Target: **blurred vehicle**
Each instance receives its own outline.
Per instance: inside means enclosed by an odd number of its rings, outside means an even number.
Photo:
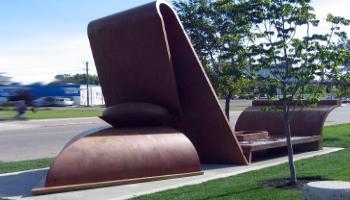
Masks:
[[[268,96],[265,94],[260,94],[259,97],[259,99],[266,100],[268,99]]]
[[[346,103],[350,103],[350,98],[344,98],[346,97],[342,98],[341,99],[341,103],[346,104]]]
[[[40,98],[33,100],[32,104],[37,107],[52,106],[72,106],[74,102],[69,98],[57,97],[40,97]]]
[[[72,106],[74,102],[69,98],[55,98],[54,101],[54,105],[57,106]]]
[[[338,99],[334,96],[328,95],[325,99],[329,100],[333,100]]]
[[[236,100],[234,99],[239,99],[241,97],[238,95],[233,95],[231,99]]]
[[[50,106],[54,106],[54,101],[56,100],[52,97],[39,97],[41,98],[36,98],[38,99],[33,100],[32,105],[37,107]]]

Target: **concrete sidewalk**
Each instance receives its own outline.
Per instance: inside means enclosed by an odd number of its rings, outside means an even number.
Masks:
[[[52,194],[32,197],[30,193],[32,188],[39,184],[46,175],[47,169],[35,170],[4,174],[0,174],[0,197],[12,199],[44,200],[76,200],[82,199],[87,200],[111,200],[126,199],[142,195],[166,190],[188,185],[198,184],[215,179],[222,178],[277,165],[288,162],[287,157],[282,157],[259,161],[247,166],[221,165],[211,165],[205,164],[201,166],[204,172],[204,175],[181,178],[158,181],[109,187],[69,192]],[[299,160],[331,153],[341,150],[343,148],[325,148],[322,150],[303,153],[295,154],[295,160]]]

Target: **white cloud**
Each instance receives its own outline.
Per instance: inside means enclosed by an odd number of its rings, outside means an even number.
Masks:
[[[13,81],[25,83],[37,82],[38,81],[48,82],[52,80],[55,75],[65,73],[71,74],[80,73],[84,73],[84,62],[89,61],[92,74],[95,70],[95,69],[87,36],[60,36],[50,35],[52,36],[34,37],[25,39],[21,38],[10,42],[6,42],[5,47],[3,44],[0,50],[0,72],[4,72],[9,76],[13,77]]]
[[[321,22],[319,26],[315,32],[320,33],[328,33],[330,28],[330,27],[329,23],[325,23],[327,15],[330,14],[337,16],[341,16],[350,19],[350,13],[348,8],[350,7],[350,1],[346,0],[315,0],[310,4],[314,7],[316,16]],[[343,27],[343,30],[350,34],[350,27]]]

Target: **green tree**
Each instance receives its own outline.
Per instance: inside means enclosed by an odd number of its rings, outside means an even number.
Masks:
[[[347,55],[347,51],[336,44],[336,38],[344,38],[347,36],[339,29],[343,25],[348,25],[349,21],[343,18],[329,15],[326,22],[331,23],[331,29],[329,34],[311,34],[312,29],[318,26],[319,22],[316,18],[313,9],[310,5],[310,0],[264,0],[260,8],[262,15],[258,16],[254,21],[258,23],[255,29],[260,37],[259,43],[254,46],[254,51],[258,54],[252,64],[257,67],[269,71],[268,75],[258,75],[259,83],[264,86],[259,89],[273,87],[280,89],[281,94],[273,97],[278,99],[282,104],[282,111],[285,135],[287,140],[288,154],[289,164],[292,184],[297,184],[297,178],[294,163],[291,136],[290,122],[295,115],[303,106],[307,106],[316,102],[322,90],[318,88],[310,91],[313,95],[308,95],[307,99],[303,99],[304,89],[307,86],[315,82],[317,78],[323,79],[323,77],[331,81],[339,78],[339,66],[343,64]],[[304,104],[301,108],[295,105]]]
[[[341,74],[337,80],[336,79],[335,86],[335,91],[337,98],[350,98],[350,78],[349,73],[345,73],[347,74]]]
[[[67,74],[58,74],[60,75],[56,75],[55,78],[58,81],[56,81],[52,84],[61,83],[73,83],[82,84],[86,84],[86,74],[77,74],[73,75]],[[89,75],[89,84],[92,84],[99,85],[99,80],[97,75]]]
[[[249,43],[253,38],[250,31],[253,25],[251,20],[254,15],[254,4],[248,1],[226,0],[213,1],[207,0],[191,0],[187,1],[181,0],[173,2],[186,31],[190,38],[196,51],[204,66],[217,94],[225,99],[225,114],[229,119],[229,109],[230,101],[236,92],[242,90],[237,83],[242,79],[250,77],[247,70],[250,54]]]
[[[350,98],[350,56],[348,55],[347,54],[344,65],[340,67],[340,74],[338,78],[336,79],[335,84],[336,96],[339,98],[345,97],[346,98]],[[339,48],[343,48],[347,51],[345,52],[350,52],[350,42],[347,38],[343,37],[339,43]]]

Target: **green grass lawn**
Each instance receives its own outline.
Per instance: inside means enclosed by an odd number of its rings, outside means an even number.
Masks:
[[[256,171],[250,172],[235,176],[211,181],[198,185],[188,186],[135,198],[140,200],[147,199],[242,199],[246,200],[267,199],[265,200],[276,199],[291,200],[302,199],[302,191],[295,189],[281,189],[267,188],[261,185],[264,181],[277,179],[288,178],[289,174],[287,163],[277,166],[271,167]],[[325,127],[324,132],[324,146],[343,147],[347,149],[338,152],[299,161],[296,162],[297,173],[298,177],[319,176],[324,179],[339,180],[343,180],[350,181],[350,124],[338,125]],[[4,173],[32,169],[46,167],[50,165],[53,159],[46,159],[27,161],[4,163],[0,163],[0,173]]]
[[[44,168],[50,166],[53,160],[53,158],[44,158],[46,159],[30,160],[26,161],[8,162],[4,163],[0,163],[0,174],[2,173],[6,173],[20,171],[28,170],[33,169]]]
[[[103,108],[77,108],[66,107],[62,108],[44,108],[46,109],[39,108],[36,113],[29,110],[23,115],[24,119],[43,119],[64,118],[85,117],[92,117],[101,115],[103,111]],[[8,108],[4,110],[0,110],[0,120],[9,120],[14,119],[15,114],[17,113],[13,110],[9,108]]]
[[[230,108],[230,111],[242,111],[246,109],[248,107],[244,106],[234,106]]]
[[[246,173],[239,175],[212,181],[197,185],[183,187],[153,194],[142,196],[134,199],[142,200],[149,199],[234,199],[251,200],[264,199],[268,200],[275,199],[292,200],[303,199],[301,190],[293,189],[283,189],[267,188],[261,185],[264,181],[285,178],[289,178],[289,171],[287,163],[277,166],[271,167],[256,171]],[[299,161],[296,162],[296,168],[298,177],[319,176],[324,179],[341,180],[350,181],[350,124],[340,125],[325,127],[324,132],[324,146],[343,147],[348,149],[338,152]]]

